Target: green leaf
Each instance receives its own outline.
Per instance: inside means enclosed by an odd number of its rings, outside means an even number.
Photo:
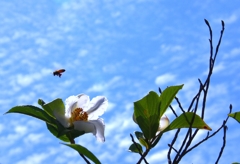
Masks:
[[[134,102],[134,116],[136,119],[137,123],[141,129],[146,139],[150,139],[155,136],[159,126],[160,115],[159,114],[160,100],[158,94],[152,91],[150,93],[140,100],[136,102]]]
[[[62,100],[63,99],[58,99],[60,98],[53,100],[52,102],[45,104],[42,106],[47,113],[48,113],[53,117],[54,117],[54,113],[53,115],[54,110],[58,110],[58,113],[62,115],[65,115],[65,106]]]
[[[42,99],[38,99],[38,104],[43,107],[43,106],[45,103]]]
[[[43,110],[35,106],[27,105],[23,105],[25,106],[17,106],[12,108],[7,112],[4,114],[11,113],[18,113],[27,115],[37,118],[50,124],[55,124],[55,119],[54,119],[50,116]]]
[[[136,143],[137,144],[137,147],[136,146],[134,143],[129,147],[129,150],[130,152],[139,153],[139,150],[140,150],[141,154],[144,151],[142,150],[142,146],[139,143]],[[138,150],[138,149],[140,149]],[[137,148],[138,147],[138,148]]]
[[[60,132],[59,136],[65,135],[70,137],[70,138],[74,139],[86,133],[84,132],[86,131],[80,131],[75,129],[67,128],[65,129],[64,130]]]
[[[86,133],[84,131],[80,131],[75,129],[73,129],[73,127],[66,128],[59,122],[57,120],[55,125],[51,125],[47,124],[47,127],[50,132],[56,137],[62,140],[62,141],[69,142],[69,138],[75,139],[76,138]]]
[[[64,145],[68,146],[77,151],[81,154],[82,154],[91,160],[96,164],[101,164],[101,163],[95,155],[86,148],[80,145],[76,144],[67,144],[63,143]]]
[[[144,137],[143,133],[137,131],[136,130],[135,135],[141,144],[147,148],[148,150],[149,146],[147,142]]]
[[[139,132],[140,131],[135,131],[135,136],[139,139],[140,138],[144,138],[144,137],[143,133]]]
[[[162,116],[170,105],[173,100],[180,89],[182,89],[183,85],[178,85],[180,86],[171,86],[165,89],[160,96],[161,105],[160,108],[160,117],[162,117]]]
[[[172,122],[171,123],[163,132],[166,132],[174,129],[185,128],[189,128],[190,126],[190,124],[194,116],[194,120],[193,123],[191,127],[194,128],[210,130],[212,130],[201,118],[201,117],[196,114],[195,114],[192,112],[185,112],[185,115],[184,113],[182,114],[178,117]]]
[[[236,113],[231,113],[227,115],[233,118],[240,123],[240,112],[234,112]]]
[[[59,136],[59,131],[57,127],[58,126],[49,125],[51,124],[46,124],[49,131],[56,137],[65,142],[70,142],[70,141],[66,135],[63,135]]]

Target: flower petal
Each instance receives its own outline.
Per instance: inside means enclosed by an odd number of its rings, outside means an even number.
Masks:
[[[90,100],[88,95],[83,94],[79,94],[77,97],[78,99],[77,103],[77,107],[82,108],[85,112],[88,108],[88,107]]]
[[[102,115],[106,110],[108,105],[108,101],[106,97],[102,96],[98,96],[94,98],[93,98],[90,103],[88,107],[87,113],[89,114],[89,118],[87,119],[91,120],[95,120],[99,118],[98,117]]]
[[[67,116],[70,117],[71,117],[71,113],[73,109],[75,109],[77,104],[78,98],[77,96],[72,96],[68,97],[65,101],[65,111]]]
[[[53,114],[58,121],[65,127],[69,127],[70,125],[69,121],[67,120],[70,119],[66,117],[66,116],[59,113],[58,110],[54,110],[53,113]]]
[[[163,131],[170,123],[170,122],[167,116],[166,115],[162,117],[161,117],[158,131]]]
[[[98,141],[103,142],[105,141],[104,133],[105,129],[105,125],[103,119],[100,118],[96,120],[90,120],[89,122],[93,123],[95,125],[96,129],[96,134],[95,135]]]
[[[77,121],[73,122],[74,126],[74,129],[81,131],[84,131],[86,133],[93,133],[93,135],[95,135],[98,141],[104,142],[105,140],[104,134],[105,126],[103,121],[104,120],[99,118],[98,120],[92,120],[88,122],[84,121]]]
[[[96,132],[96,128],[94,124],[90,122],[82,121],[75,121],[74,123],[73,121],[74,127],[74,129],[81,131],[84,131],[86,133],[93,133],[95,136]]]

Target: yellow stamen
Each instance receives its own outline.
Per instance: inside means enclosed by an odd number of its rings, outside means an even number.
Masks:
[[[74,109],[71,113],[71,115],[70,122],[73,123],[75,121],[88,121],[88,114],[85,112],[84,112],[82,108],[78,108]]]

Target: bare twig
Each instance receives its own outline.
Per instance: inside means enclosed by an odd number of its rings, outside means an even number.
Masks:
[[[176,142],[178,135],[181,130],[182,129],[178,129],[176,132],[174,137],[170,145],[170,147],[167,155],[168,159],[168,164],[172,164],[171,155],[171,151],[175,142]],[[178,154],[178,151],[177,152]]]
[[[219,40],[217,45],[216,48],[214,56],[213,55],[212,30],[210,24],[205,18],[205,22],[209,28],[210,36],[209,43],[210,41],[210,51],[209,66],[209,70],[208,75],[204,83],[203,84],[199,78],[198,80],[200,85],[199,88],[198,92],[192,100],[189,106],[187,112],[191,111],[195,113],[197,112],[199,105],[200,97],[202,97],[201,118],[204,119],[205,109],[206,108],[207,96],[210,84],[211,77],[216,59],[221,42],[224,30],[224,23],[222,20],[222,28]],[[194,119],[190,120],[186,120],[189,122],[190,126],[181,145],[177,151],[173,146],[177,139],[179,134],[180,130],[176,132],[171,144],[170,143],[168,154],[168,163],[170,164],[172,163],[171,158],[171,150],[173,149],[176,153],[173,163],[179,163],[183,157],[185,155],[192,150],[216,134],[223,128],[225,129],[226,123],[228,119],[228,117],[227,117],[223,124],[215,132],[210,135],[209,136],[209,131],[206,137],[201,141],[196,144],[190,148],[192,142],[199,130],[199,129],[194,130],[194,132],[192,132],[192,126]],[[220,158],[225,145],[225,143],[224,143],[219,155],[219,159]],[[177,98],[176,100],[180,107],[180,109],[182,109],[181,104],[178,100]],[[182,111],[184,113],[185,113],[183,109]],[[225,137],[225,132],[224,134],[224,139]]]
[[[131,135],[133,134],[130,134],[132,141],[138,150],[139,153],[141,157],[140,159],[142,160],[143,159],[146,164],[148,164],[148,163],[145,158],[145,155],[144,157],[136,142],[135,141],[133,136]],[[140,162],[141,162],[141,161],[140,160]]]
[[[223,144],[221,148],[221,150],[218,157],[216,162],[215,163],[215,164],[219,164],[218,163],[221,157],[226,144],[226,135],[227,127],[225,124],[224,128],[223,132],[224,130],[223,140]]]

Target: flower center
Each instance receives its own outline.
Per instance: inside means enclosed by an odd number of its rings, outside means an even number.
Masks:
[[[70,120],[72,124],[74,121],[87,121],[88,120],[88,116],[87,112],[84,112],[82,108],[77,108],[71,112],[71,116]]]

